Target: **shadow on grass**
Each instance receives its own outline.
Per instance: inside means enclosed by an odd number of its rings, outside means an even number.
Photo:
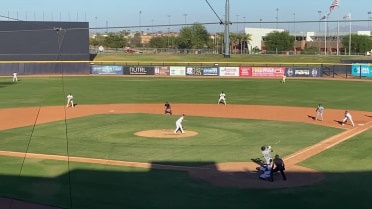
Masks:
[[[5,87],[16,84],[15,82],[0,82],[0,88]]]
[[[327,180],[314,185],[303,187],[277,190],[269,189],[248,189],[214,186],[207,183],[191,178],[185,170],[179,169],[164,169],[154,166],[149,169],[143,168],[122,167],[124,168],[102,165],[91,165],[92,169],[75,169],[52,178],[40,177],[29,175],[0,175],[0,196],[13,199],[0,198],[0,204],[0,208],[17,208],[28,209],[32,207],[14,207],[23,204],[21,200],[43,204],[42,206],[32,205],[33,209],[69,208],[73,209],[134,208],[143,208],[162,209],[166,208],[189,209],[214,209],[237,208],[252,208],[256,209],[283,208],[294,208],[302,203],[305,196],[308,203],[300,207],[305,209],[316,208],[333,208],[346,209],[353,205],[358,205],[358,209],[368,209],[371,205],[359,200],[371,198],[372,193],[370,188],[372,172],[325,173]],[[286,171],[289,183],[292,175],[301,178],[306,173]],[[236,171],[237,175],[242,175],[246,178],[253,177],[241,171]],[[185,165],[192,165],[195,163],[185,162],[172,163],[172,164]],[[282,181],[268,182],[262,181],[263,184],[272,184],[283,183]],[[166,165],[170,162],[157,162],[153,165]],[[281,201],[286,202],[285,206],[280,207],[276,204]],[[229,177],[234,171],[229,174],[221,174]],[[204,162],[196,164],[207,164],[211,162]],[[210,167],[217,171],[217,167]],[[1,205],[5,201],[8,205]],[[26,170],[31,168],[25,166]],[[360,179],[365,179],[362,183]]]

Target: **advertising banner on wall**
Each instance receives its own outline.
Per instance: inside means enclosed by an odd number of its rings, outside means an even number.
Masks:
[[[186,75],[189,76],[201,76],[202,74],[202,67],[193,67],[190,66],[186,67]]]
[[[372,65],[368,64],[364,64],[366,63],[362,64],[352,64],[352,75],[355,76],[360,76],[371,77],[372,75]]]
[[[109,66],[95,65],[91,65],[91,74],[110,74],[123,75],[123,71],[124,67],[122,66]]]
[[[124,69],[124,75],[154,75],[155,73],[155,67],[151,66],[145,66],[147,67],[141,66],[126,66]]]
[[[251,77],[252,75],[252,68],[250,67],[240,67],[239,76],[242,77]]]
[[[238,76],[240,75],[240,71],[239,69],[241,68],[237,67],[220,67],[219,70],[219,75],[222,76]]]
[[[218,76],[218,67],[203,67],[202,70],[202,74],[205,76]]]
[[[284,74],[285,68],[283,67],[252,67],[252,76],[255,77],[282,77]]]
[[[170,75],[173,76],[185,76],[186,74],[186,67],[184,66],[170,66]]]
[[[170,74],[170,70],[169,66],[155,66],[155,75],[162,76],[169,76]]]
[[[300,67],[296,67],[298,68],[286,68],[285,71],[285,75],[288,77],[320,77],[322,76],[322,72],[320,68],[310,68],[306,67],[302,68]]]

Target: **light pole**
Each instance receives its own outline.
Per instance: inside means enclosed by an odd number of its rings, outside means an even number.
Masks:
[[[241,15],[236,15],[237,17],[237,34],[239,29],[238,27],[239,17]]]
[[[279,10],[280,9],[276,8],[276,29],[278,29],[278,17],[279,19],[278,14]]]
[[[108,21],[106,19],[106,33],[108,33]]]
[[[141,15],[142,11],[139,11],[139,32],[141,35]]]
[[[154,19],[152,19],[152,33],[154,33]]]
[[[372,13],[370,10],[368,13],[368,30],[372,31],[371,30],[371,27],[370,29],[371,26],[371,22],[370,24],[371,19],[371,15]]]
[[[98,32],[97,25],[97,15],[95,18],[95,22],[96,34]]]
[[[262,19],[260,19],[260,29],[261,27]]]
[[[186,17],[187,19],[187,14],[183,14],[184,18],[185,26],[187,24]]]
[[[319,27],[318,25],[319,29],[318,28],[319,32],[320,34],[320,26],[321,12],[323,12],[319,10],[318,12],[319,18]]]
[[[171,15],[168,15],[168,48],[170,45],[170,19]]]
[[[243,28],[244,26],[244,31],[245,33],[245,28],[246,24],[245,26],[246,18],[247,17],[243,17],[244,23]]]
[[[295,21],[296,21],[295,18],[295,13],[293,13],[293,21],[294,33],[296,32]]]

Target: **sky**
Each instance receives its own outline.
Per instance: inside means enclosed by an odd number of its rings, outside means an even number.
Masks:
[[[220,20],[225,20],[225,6],[226,0],[88,0],[63,0],[59,1],[49,0],[14,0],[10,1],[2,1],[0,9],[0,21],[14,20],[27,21],[71,21],[88,22],[92,31],[101,32],[106,32],[126,30],[149,32],[155,32],[159,31],[166,32],[178,32],[181,27],[195,23],[203,23],[209,32],[224,32],[224,26],[219,24]],[[291,32],[301,32],[322,30],[319,22],[307,23],[300,21],[319,21],[321,17],[328,12],[330,6],[334,0],[309,0],[305,1],[293,0],[229,0],[230,6],[230,32],[242,32],[244,27],[259,28],[282,28]],[[372,0],[339,0],[339,7],[333,10],[328,20],[332,21],[343,20],[344,16],[350,13],[353,21],[362,20],[352,23],[366,29],[372,27],[372,15]]]

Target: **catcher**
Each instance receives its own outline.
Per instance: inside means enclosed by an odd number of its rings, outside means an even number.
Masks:
[[[167,102],[165,102],[164,108],[165,106],[165,110],[164,114],[167,114],[172,115],[171,105]]]

